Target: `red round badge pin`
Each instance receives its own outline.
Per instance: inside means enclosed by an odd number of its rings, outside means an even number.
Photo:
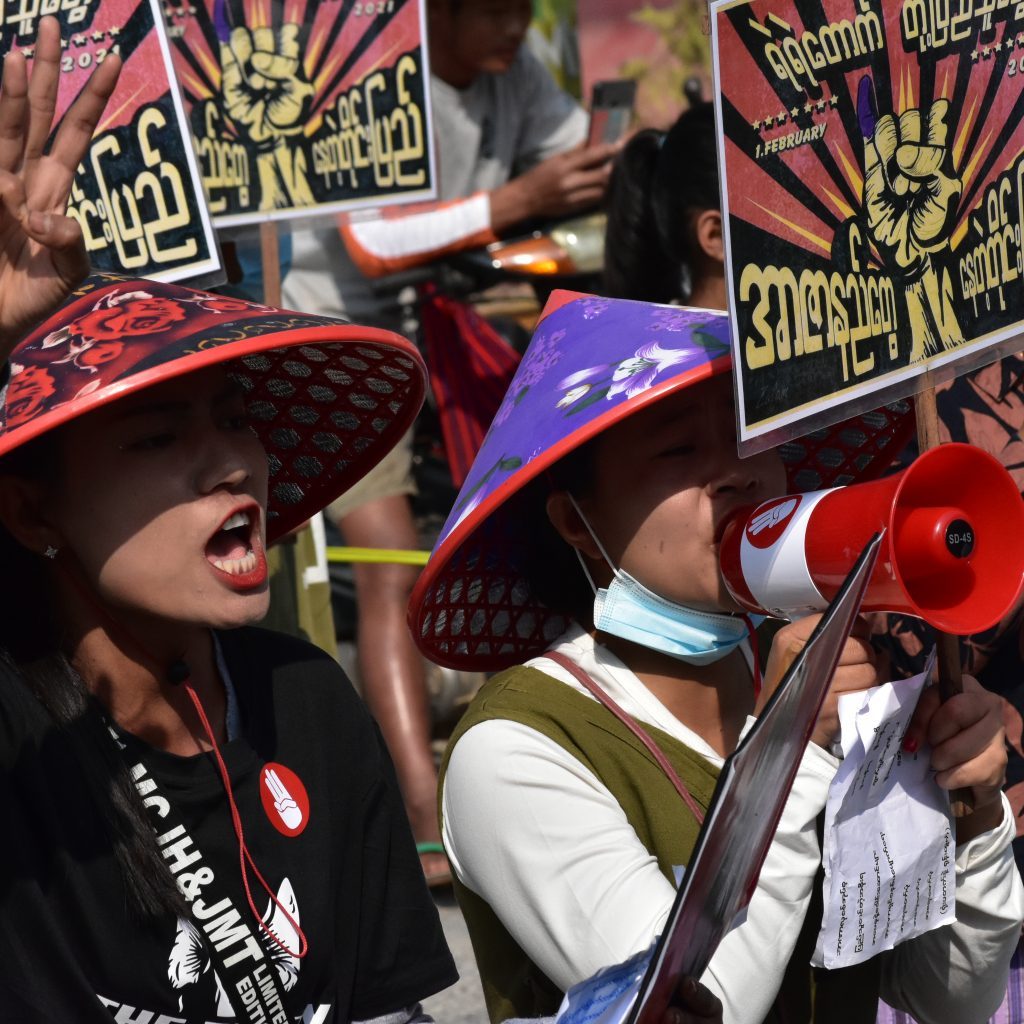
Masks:
[[[284,835],[291,837],[299,835],[306,827],[309,817],[309,799],[304,785],[297,775],[287,767],[278,763],[268,762],[262,769],[260,780],[260,794],[264,809],[269,819],[276,829]]]

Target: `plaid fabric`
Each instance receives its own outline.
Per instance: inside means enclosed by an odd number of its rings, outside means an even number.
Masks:
[[[997,1011],[989,1020],[989,1024],[1024,1024],[1024,940],[1021,941],[1011,961],[1008,988],[1003,1002]],[[915,1018],[902,1011],[896,1010],[881,1002],[875,1024],[917,1024]]]
[[[464,483],[489,426],[500,406],[520,360],[520,356],[487,321],[467,304],[443,295],[431,284],[424,289],[421,316],[431,387],[437,404],[446,454],[454,484],[459,487]]]

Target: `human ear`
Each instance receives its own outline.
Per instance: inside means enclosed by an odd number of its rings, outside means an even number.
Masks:
[[[59,549],[64,545],[59,531],[50,524],[43,512],[42,488],[37,482],[15,476],[0,476],[0,523],[18,543],[27,549],[41,555],[49,549]]]
[[[547,499],[546,508],[549,521],[565,542],[592,561],[603,561],[601,554],[591,533],[579,514],[568,492],[563,490],[551,492]]]
[[[720,211],[715,209],[709,209],[701,212],[697,217],[695,226],[697,242],[703,254],[708,258],[720,264],[724,262],[724,245],[722,229],[722,219]]]

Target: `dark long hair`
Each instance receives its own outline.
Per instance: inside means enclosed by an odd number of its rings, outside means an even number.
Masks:
[[[703,258],[697,247],[693,221],[699,211],[720,208],[720,198],[713,111],[712,104],[702,101],[683,113],[666,134],[649,128],[634,136],[619,155],[613,171],[608,196],[608,224],[605,243],[604,276],[605,293],[610,296],[656,302],[666,302],[686,298],[690,289],[683,281],[692,281]]]
[[[591,493],[596,465],[596,446],[599,439],[592,439],[554,464],[547,473],[535,480],[513,499],[509,519],[518,524],[523,533],[523,542],[519,547],[521,561],[518,567],[529,582],[534,595],[550,610],[571,617],[588,629],[592,625],[594,593],[574,549],[557,531],[547,515],[546,504],[548,496],[556,491],[566,491],[579,501]]]
[[[127,765],[109,732],[103,712],[63,653],[58,615],[42,557],[26,549],[0,526],[0,563],[3,567],[5,585],[0,588],[0,656],[5,652],[18,679],[31,691],[66,738],[81,767],[85,781],[108,834],[125,886],[130,910],[143,922],[169,913],[182,917],[186,905],[162,856],[147,811],[135,787]],[[52,434],[18,448],[0,461],[0,474],[36,480],[48,478],[58,471],[57,444]]]

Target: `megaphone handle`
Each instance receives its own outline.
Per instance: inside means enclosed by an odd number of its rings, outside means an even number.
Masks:
[[[941,697],[944,702],[954,695],[963,692],[959,645],[957,637],[940,631],[937,635],[937,651],[938,683]],[[963,818],[974,811],[973,795],[970,789],[958,788],[950,792],[950,807],[955,818]]]
[[[937,632],[937,650],[938,682],[943,702],[947,700],[954,695],[963,692],[962,673],[958,640],[956,636],[942,632]]]

